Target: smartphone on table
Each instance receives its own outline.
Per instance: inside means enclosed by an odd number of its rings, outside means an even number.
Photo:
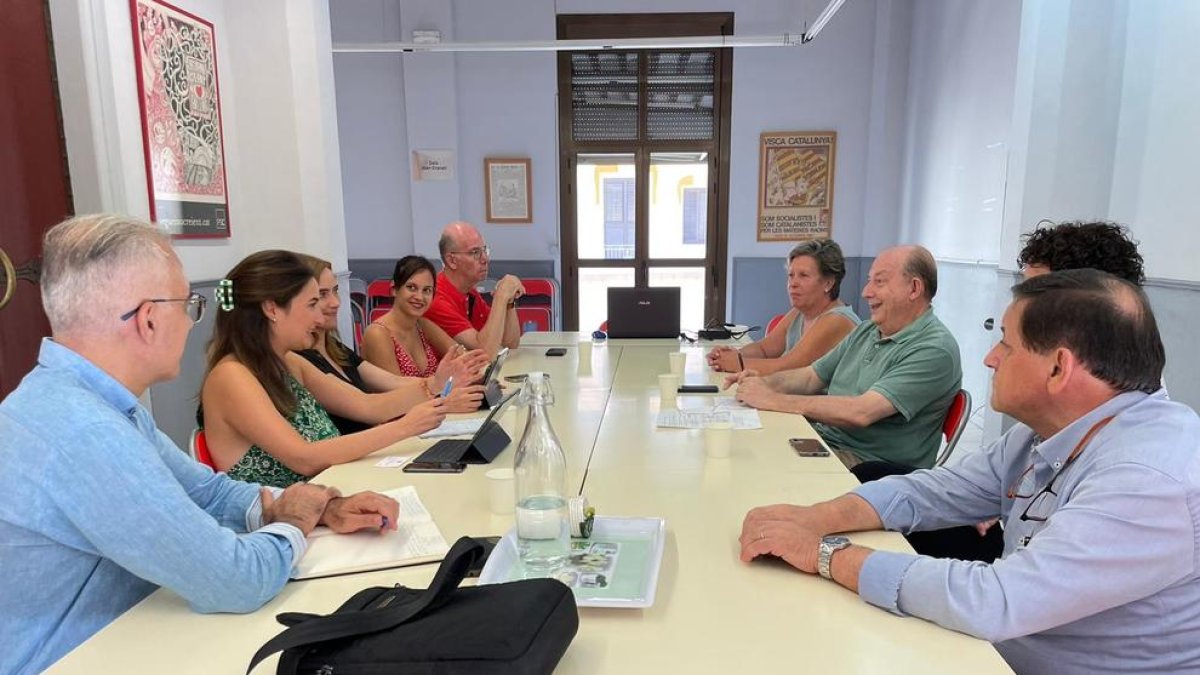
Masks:
[[[790,438],[789,443],[798,456],[803,457],[826,457],[830,455],[830,451],[822,445],[820,440],[813,438]]]
[[[462,473],[465,469],[465,463],[459,462],[438,461],[430,462],[418,462],[414,461],[405,465],[402,470],[411,473]]]
[[[546,356],[553,357],[558,357],[566,355],[566,348],[560,347],[553,347],[548,349],[545,353]]]

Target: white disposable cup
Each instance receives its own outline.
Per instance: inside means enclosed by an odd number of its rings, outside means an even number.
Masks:
[[[512,514],[515,509],[514,472],[512,468],[497,468],[487,471],[485,475],[489,485],[489,504],[491,512],[498,515],[505,515]]]
[[[672,352],[668,354],[669,362],[669,372],[674,375],[678,376],[682,376],[684,372],[684,368],[686,361],[686,353],[680,352]]]
[[[663,408],[672,408],[676,407],[676,398],[680,380],[678,375],[667,373],[658,376],[660,391],[660,406]]]
[[[704,428],[706,455],[711,458],[723,459],[730,457],[733,426],[731,422],[710,422]]]
[[[577,369],[579,374],[588,375],[591,373],[592,365],[592,360],[593,346],[591,341],[579,342],[578,349],[578,360]]]

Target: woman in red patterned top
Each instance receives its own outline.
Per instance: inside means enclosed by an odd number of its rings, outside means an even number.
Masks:
[[[432,301],[435,290],[435,269],[428,259],[420,256],[406,256],[396,263],[392,280],[394,301],[388,313],[371,323],[365,331],[362,350],[365,360],[397,375],[413,377],[428,377],[434,373],[442,356],[461,347],[439,327],[422,318]]]

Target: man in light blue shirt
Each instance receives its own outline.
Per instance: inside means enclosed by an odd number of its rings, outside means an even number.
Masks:
[[[38,673],[160,586],[170,587],[200,612],[249,612],[278,594],[306,547],[305,535],[320,522],[342,532],[395,523],[398,507],[393,500],[369,492],[342,499],[334,489],[302,484],[280,491],[234,481],[193,461],[160,432],[138,398],[153,383],[176,377],[188,331],[203,314],[204,297],[190,293],[182,269],[165,236],[150,225],[118,216],[82,216],[57,225],[46,234],[42,280],[43,301],[54,337],[43,342],[37,366],[0,405],[0,673]]]
[[[867,483],[841,498],[811,506],[775,505],[752,510],[744,520],[741,559],[774,554],[807,573],[817,572],[858,593],[864,600],[898,614],[917,616],[992,642],[1017,673],[1200,672],[1200,418],[1187,406],[1167,400],[1159,386],[1165,355],[1146,295],[1132,284],[1096,270],[1072,270],[1032,278],[1014,287],[1014,300],[1003,317],[1003,338],[984,361],[993,371],[992,406],[1022,422],[982,452],[972,454],[953,467],[927,470]],[[1004,554],[994,565],[876,551],[827,534],[883,528],[911,532],[972,523],[997,516],[1004,521]]]

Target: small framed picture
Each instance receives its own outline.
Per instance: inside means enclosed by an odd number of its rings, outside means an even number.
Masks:
[[[485,158],[486,222],[505,224],[525,224],[532,223],[531,205],[532,201],[530,178],[531,160],[527,158]]]

